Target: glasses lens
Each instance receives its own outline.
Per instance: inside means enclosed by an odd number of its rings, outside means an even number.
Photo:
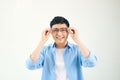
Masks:
[[[58,32],[60,30],[57,28],[52,29],[53,32]]]
[[[63,28],[57,29],[59,28],[54,28],[53,27],[52,32],[60,32],[58,31],[63,32],[67,32],[67,28]]]
[[[67,28],[60,28],[61,33],[62,32],[67,31]]]

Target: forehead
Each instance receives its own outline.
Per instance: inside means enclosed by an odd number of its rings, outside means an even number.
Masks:
[[[53,28],[64,28],[68,26],[65,24],[56,24],[51,27]]]

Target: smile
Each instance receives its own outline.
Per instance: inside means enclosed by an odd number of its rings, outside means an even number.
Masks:
[[[64,37],[55,37],[59,40],[65,39],[64,38]]]

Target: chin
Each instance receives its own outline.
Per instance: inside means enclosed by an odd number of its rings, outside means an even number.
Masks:
[[[64,44],[66,42],[64,41],[56,41],[57,44]]]
[[[58,44],[63,44],[65,42],[55,42]]]

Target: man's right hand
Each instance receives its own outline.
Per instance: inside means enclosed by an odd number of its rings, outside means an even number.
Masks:
[[[47,28],[43,30],[42,35],[42,41],[45,42],[48,40],[51,32],[51,29],[49,28]]]
[[[52,29],[48,28],[43,30],[41,39],[38,45],[32,53],[30,57],[31,57],[32,61],[35,62],[38,58],[40,54],[40,52],[45,43],[48,39],[50,35],[51,31],[51,30]]]

